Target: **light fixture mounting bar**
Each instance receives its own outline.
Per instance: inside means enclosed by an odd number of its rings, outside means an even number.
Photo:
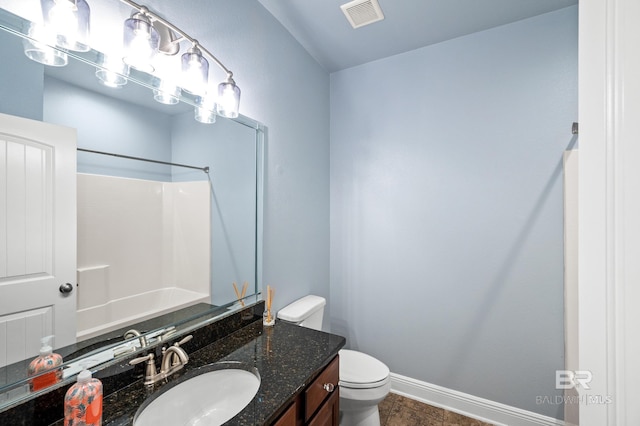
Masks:
[[[228,79],[232,78],[233,74],[220,60],[194,38],[189,35],[184,31],[165,19],[149,10],[146,6],[140,5],[130,0],[120,0],[121,2],[126,4],[147,16],[153,20],[158,21],[176,33],[182,38],[187,40],[200,49],[200,51],[204,53],[208,56],[226,73]]]

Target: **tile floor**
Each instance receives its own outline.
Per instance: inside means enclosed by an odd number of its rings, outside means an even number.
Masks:
[[[391,392],[388,397],[379,404],[381,426],[491,426],[490,424],[439,408],[422,403]]]

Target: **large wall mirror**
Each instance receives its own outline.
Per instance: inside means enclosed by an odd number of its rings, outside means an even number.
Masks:
[[[264,126],[244,116],[233,119],[218,117],[213,125],[194,121],[195,100],[184,95],[176,105],[166,105],[153,101],[153,77],[134,72],[126,85],[115,90],[104,86],[95,79],[97,51],[69,56],[66,67],[48,67],[27,59],[24,52],[25,34],[31,23],[0,8],[0,50],[5,65],[0,65],[0,113],[22,116],[77,129],[77,282],[68,297],[76,298],[75,342],[54,342],[54,349],[64,357],[66,377],[76,372],[80,358],[100,358],[108,348],[113,356],[140,350],[143,340],[127,330],[134,329],[150,340],[169,336],[183,324],[193,325],[199,316],[207,320],[233,312],[243,305],[237,294],[253,301],[260,290]],[[55,334],[46,318],[17,319],[10,298],[3,290],[5,277],[0,278],[0,408],[34,394],[26,376],[27,363],[38,355],[43,334]]]

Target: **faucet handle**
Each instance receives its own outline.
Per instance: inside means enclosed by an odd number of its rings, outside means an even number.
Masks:
[[[187,335],[189,336],[186,336],[181,340],[178,342],[174,343],[174,346],[178,346],[178,347],[186,343],[191,340],[192,340],[193,336],[191,335]]]
[[[133,366],[134,365],[147,361],[148,362],[153,362],[154,357],[154,353],[150,353],[145,356],[139,357],[134,359],[129,362],[129,364]]]
[[[154,354],[155,353],[151,352],[147,355],[142,357],[135,358],[128,363],[132,366],[146,361],[147,365],[146,364],[145,379],[144,384],[146,385],[153,384],[156,380],[156,369],[154,359]]]

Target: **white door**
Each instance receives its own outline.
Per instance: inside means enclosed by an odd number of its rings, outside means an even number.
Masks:
[[[75,342],[76,293],[74,289],[76,284],[76,130],[32,120],[0,114],[0,367],[38,354],[41,336],[54,335],[54,347],[61,347]],[[62,292],[71,288],[72,292]]]

